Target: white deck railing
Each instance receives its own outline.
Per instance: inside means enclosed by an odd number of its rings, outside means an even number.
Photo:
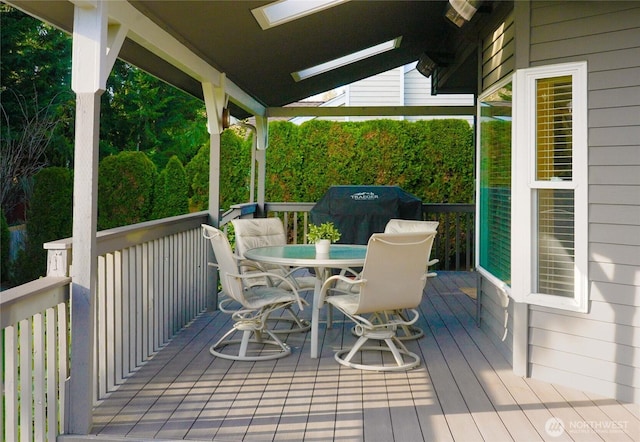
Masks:
[[[200,224],[208,222],[207,213],[202,212],[103,231],[97,234],[98,258],[98,280],[95,306],[94,403],[98,402],[115,389],[132,373],[168,342],[175,334],[207,308],[207,258],[208,244],[203,240]],[[5,415],[0,430],[0,439],[8,441],[27,440],[55,440],[56,436],[64,433],[65,385],[69,370],[69,347],[67,339],[70,331],[68,318],[70,281],[68,270],[71,258],[72,239],[65,239],[44,244],[49,253],[48,276],[3,292],[0,298],[0,323],[2,327],[0,346],[4,367],[0,376],[4,393],[4,402],[0,402],[0,415]]]
[[[65,381],[67,377],[69,356],[67,338],[69,330],[68,311],[70,277],[45,277],[2,292],[0,299],[0,325],[2,332],[0,336],[1,375],[3,399],[0,403],[0,414],[3,418],[0,427],[0,439],[5,441],[32,440],[45,440],[54,441],[63,430],[64,415]]]

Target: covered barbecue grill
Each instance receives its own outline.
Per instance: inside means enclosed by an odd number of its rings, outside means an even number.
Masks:
[[[340,243],[359,244],[366,244],[372,233],[383,232],[388,221],[393,218],[420,220],[422,216],[422,203],[420,199],[396,186],[362,186],[345,185],[330,187],[324,195],[310,211],[311,222],[317,225],[328,221],[333,222],[341,233]]]

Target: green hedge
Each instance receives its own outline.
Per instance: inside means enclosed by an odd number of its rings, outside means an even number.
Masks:
[[[250,191],[251,153],[252,137],[246,137],[243,131],[237,132],[231,128],[221,133],[220,184],[220,201],[221,207],[228,208],[234,204],[243,203],[249,201]],[[208,144],[202,147],[186,167],[188,181],[190,185],[190,194],[189,203],[190,211],[206,210],[208,206],[209,166],[210,148]]]
[[[159,175],[156,182],[153,206],[153,219],[159,219],[188,213],[188,192],[189,186],[185,169],[178,157],[174,155],[170,158],[165,167]]]
[[[474,198],[474,163],[473,128],[464,120],[454,119],[416,121],[376,120],[357,122],[335,122],[323,120],[312,120],[299,126],[289,122],[277,121],[269,124],[269,147],[266,153],[266,200],[279,202],[306,202],[318,200],[330,186],[343,184],[374,185],[397,185],[427,202],[448,203],[472,203]],[[233,131],[227,130],[221,136],[221,177],[220,181],[221,207],[226,209],[235,204],[249,201],[251,139],[246,140]],[[204,146],[186,167],[188,179],[191,184],[190,207],[192,211],[206,209],[208,200],[208,180],[209,146]]]
[[[138,223],[151,219],[153,207],[153,194],[157,173],[156,167],[144,152],[130,152],[126,151],[118,154],[106,157],[100,162],[98,184],[98,230],[101,230]]]
[[[349,184],[370,185],[397,185],[427,202],[448,203],[471,203],[474,197],[474,175],[473,129],[466,121],[457,119],[440,120],[423,120],[415,122],[387,120],[377,120],[345,123],[317,120],[312,120],[299,126],[286,122],[272,122],[269,129],[270,144],[267,153],[267,170],[266,199],[270,201],[317,201],[331,185]]]
[[[38,278],[46,274],[47,251],[43,249],[43,244],[49,241],[70,237],[72,233],[73,181],[72,173],[69,169],[58,167],[51,167],[40,170],[34,177],[34,187],[27,213],[25,249],[18,252],[11,280],[16,284],[21,284]]]

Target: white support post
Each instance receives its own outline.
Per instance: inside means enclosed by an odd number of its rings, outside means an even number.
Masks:
[[[227,103],[227,99],[224,86],[225,80],[224,75],[221,75],[221,82],[220,86],[216,86],[209,82],[203,83],[203,92],[207,115],[207,125],[210,136],[210,147],[209,194],[209,202],[208,207],[210,222],[214,227],[219,227],[220,199],[220,155],[221,147],[220,135],[223,130],[223,110]],[[217,269],[208,265],[207,274],[207,306],[208,310],[215,310],[217,306]],[[215,259],[212,248],[208,246],[208,262],[213,262]]]
[[[75,1],[72,64],[72,88],[76,95],[76,118],[75,125],[73,230],[71,304],[72,319],[71,342],[71,374],[68,387],[68,408],[65,413],[68,418],[65,427],[66,434],[88,435],[93,422],[94,377],[94,303],[96,294],[97,264],[96,234],[97,228],[97,190],[99,139],[100,98],[106,87],[106,80],[127,32],[121,28],[114,28],[108,46],[107,2]]]
[[[513,302],[513,322],[512,365],[514,374],[525,377],[529,376],[529,304],[518,302]],[[530,1],[514,1],[514,9],[516,36],[515,40],[517,48],[516,53],[516,69],[521,69],[529,67],[530,63],[529,58],[529,52],[530,42],[529,38],[530,20],[530,12],[531,6]],[[512,187],[512,196],[513,198],[515,189]]]

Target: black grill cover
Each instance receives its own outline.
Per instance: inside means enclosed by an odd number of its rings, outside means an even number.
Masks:
[[[422,204],[421,200],[397,186],[346,186],[332,186],[310,211],[311,222],[316,225],[329,221],[333,222],[341,233],[340,243],[349,244],[366,244],[373,233],[383,232],[388,221],[393,218],[416,220],[422,219]]]

